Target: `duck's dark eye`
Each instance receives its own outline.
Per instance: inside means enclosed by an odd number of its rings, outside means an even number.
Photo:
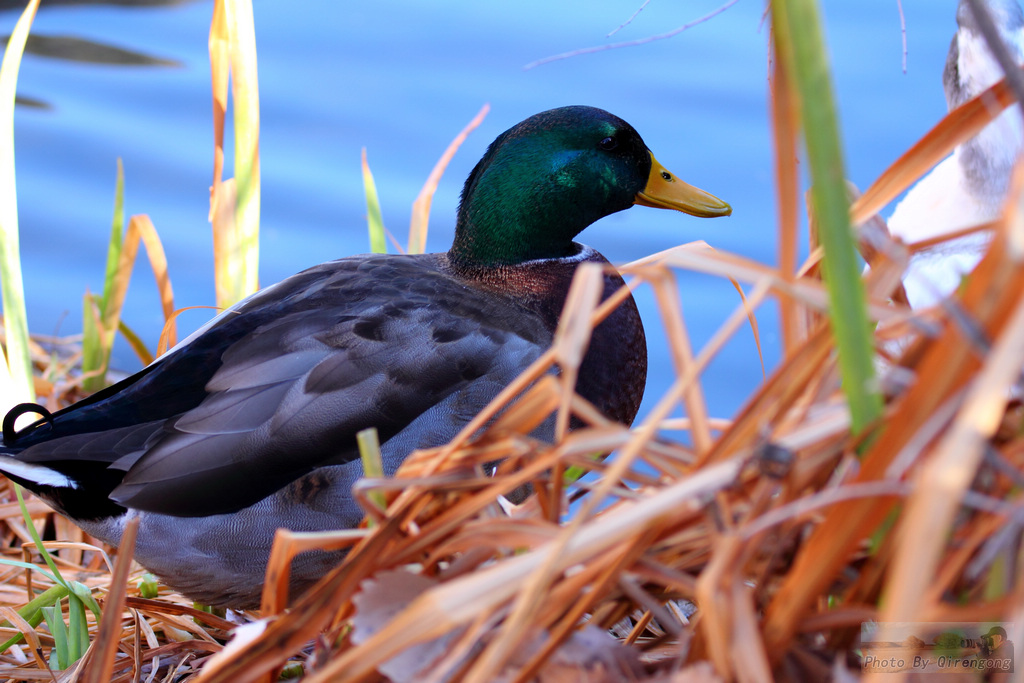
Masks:
[[[613,137],[606,137],[599,142],[599,147],[603,150],[608,151],[612,151],[618,147],[618,141]]]

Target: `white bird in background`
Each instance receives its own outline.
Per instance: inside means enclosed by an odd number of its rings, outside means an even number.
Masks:
[[[897,206],[888,222],[890,233],[906,242],[920,241],[994,220],[1001,214],[1011,173],[1024,141],[1020,108],[1015,106],[1006,110],[977,136],[960,146],[928,175],[916,184]],[[928,308],[954,291],[978,262],[992,236],[979,233],[947,242],[912,257],[904,277],[904,285],[912,308]],[[987,46],[966,0],[960,0],[956,17],[959,28],[950,45],[943,80],[948,109],[952,110],[1003,78],[1003,71]],[[986,6],[1009,52],[1018,63],[1024,63],[1024,14],[1016,0],[988,0]]]

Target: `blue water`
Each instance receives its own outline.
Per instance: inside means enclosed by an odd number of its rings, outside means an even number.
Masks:
[[[771,141],[767,112],[767,26],[762,21],[763,1],[742,0],[727,11],[668,40],[576,57],[524,71],[526,63],[569,50],[655,35],[689,22],[717,8],[723,0],[656,1],[611,39],[604,37],[632,14],[640,1],[480,3],[465,0],[356,3],[321,0],[288,3],[257,0],[255,7],[260,82],[263,191],[261,281],[265,286],[319,261],[368,250],[358,153],[365,146],[376,177],[386,225],[404,241],[411,203],[440,153],[485,102],[492,111],[454,159],[435,196],[428,250],[446,250],[451,240],[456,202],[464,178],[494,136],[531,113],[566,104],[600,105],[630,121],[669,170],[731,202],[734,217],[709,221],[640,207],[608,217],[580,237],[620,264],[694,239],[766,263],[775,262],[775,219]],[[16,117],[18,192],[30,328],[42,334],[79,332],[82,294],[101,287],[117,157],[125,164],[127,212],[150,214],[166,247],[178,307],[213,304],[211,237],[206,219],[212,170],[212,132],[207,39],[212,3],[199,1],[154,8],[45,5],[32,28],[36,34],[75,35],[177,61],[178,67],[99,66],[28,55],[22,66],[18,93],[49,103],[51,109],[19,108]],[[824,2],[849,176],[862,189],[942,116],[941,72],[954,25],[955,0],[905,0],[908,52],[905,74],[897,1]],[[712,414],[728,418],[762,379],[750,330],[739,334],[703,377]],[[679,273],[686,320],[698,350],[739,302],[730,284],[707,276]],[[149,269],[141,258],[128,297],[125,321],[154,345],[162,323]],[[674,374],[650,294],[638,295],[648,327],[651,370],[645,411],[667,387]],[[758,315],[768,370],[779,360],[775,307],[769,304]],[[182,333],[203,323],[210,313],[197,310],[179,318]],[[118,347],[114,364],[128,370],[139,367],[129,350]],[[0,31],[9,31],[18,15],[4,11]]]

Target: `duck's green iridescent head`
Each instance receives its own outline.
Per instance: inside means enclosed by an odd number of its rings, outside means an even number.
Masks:
[[[702,217],[729,216],[731,209],[727,203],[674,177],[657,162],[637,132],[627,122],[601,109],[581,105],[549,110],[533,116],[506,131],[495,140],[467,179],[459,208],[455,239],[449,255],[454,264],[468,266],[508,265],[535,259],[563,257],[574,253],[573,238],[594,221],[637,204],[674,209]]]

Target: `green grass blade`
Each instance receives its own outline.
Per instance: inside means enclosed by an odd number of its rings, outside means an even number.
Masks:
[[[372,253],[387,253],[386,236],[386,231],[383,223],[380,203],[373,175],[369,167],[365,148],[362,148],[361,161],[363,180],[367,206],[367,215],[370,245]]]
[[[103,310],[106,310],[106,305],[110,301],[119,263],[124,236],[124,175],[122,159],[118,158],[115,191],[114,205],[104,281],[103,300]]]
[[[148,599],[156,599],[159,595],[159,580],[152,574],[147,572],[142,575],[138,582],[138,587],[141,597]]]
[[[93,596],[92,591],[88,586],[76,581],[69,581],[68,584],[70,591],[83,605],[91,610],[98,620],[101,616],[101,611],[99,605]]]
[[[20,568],[38,572],[49,579],[59,584],[61,583],[55,576],[38,565],[33,563],[5,558],[0,558],[0,565]],[[60,597],[68,592],[68,588],[62,585],[60,587],[65,591]]]
[[[364,477],[369,478],[379,478],[383,476],[382,458],[380,448],[379,438],[376,428],[371,427],[357,432],[357,443],[364,470]],[[382,509],[386,508],[386,500],[382,491],[376,490],[370,490],[367,497]]]
[[[100,331],[100,321],[102,317],[102,302],[101,297],[87,291],[83,296],[83,342],[82,359],[83,387],[88,391],[96,391],[97,370],[103,368],[102,353],[102,335]]]
[[[69,647],[67,626],[63,620],[62,611],[59,604],[42,608],[41,612],[54,641],[50,664],[53,669],[64,670],[70,665],[69,656]]]
[[[54,578],[61,584],[67,587],[67,583],[60,573],[53,559],[43,544],[41,539],[29,514],[24,499],[21,485],[14,485],[14,488],[27,530],[32,538],[34,544],[52,573]]]
[[[68,652],[69,664],[75,662],[82,657],[89,645],[89,625],[85,613],[84,603],[72,592],[68,597],[69,603],[68,632]]]
[[[109,329],[105,323],[110,315],[111,307],[124,240],[124,178],[122,161],[118,158],[114,207],[109,240],[102,298],[89,295],[85,296],[83,316],[83,343],[82,370],[84,375],[83,386],[86,391],[94,392],[106,386],[106,373],[116,331],[116,324]],[[97,314],[101,325],[96,324]]]
[[[234,171],[237,189],[236,204],[236,227],[239,239],[240,258],[239,285],[242,298],[258,290],[259,230],[261,200],[259,150],[259,127],[260,123],[255,34],[252,0],[227,0],[226,5],[229,30],[232,36],[231,72],[234,115],[235,149]]]
[[[824,250],[823,271],[830,302],[831,325],[837,342],[843,387],[851,413],[852,430],[859,432],[881,414],[882,402],[874,381],[873,349],[858,256],[849,216],[849,206],[835,106],[817,0],[773,0],[772,8],[777,51],[796,89],[812,181],[811,196],[820,239]]]
[[[0,128],[3,138],[0,142],[0,285],[7,340],[7,364],[0,362],[0,373],[6,381],[8,393],[0,398],[7,407],[15,403],[34,400],[32,369],[29,351],[29,339],[20,256],[14,148],[14,112],[17,80],[23,51],[39,0],[30,0],[8,41],[0,71]]]

